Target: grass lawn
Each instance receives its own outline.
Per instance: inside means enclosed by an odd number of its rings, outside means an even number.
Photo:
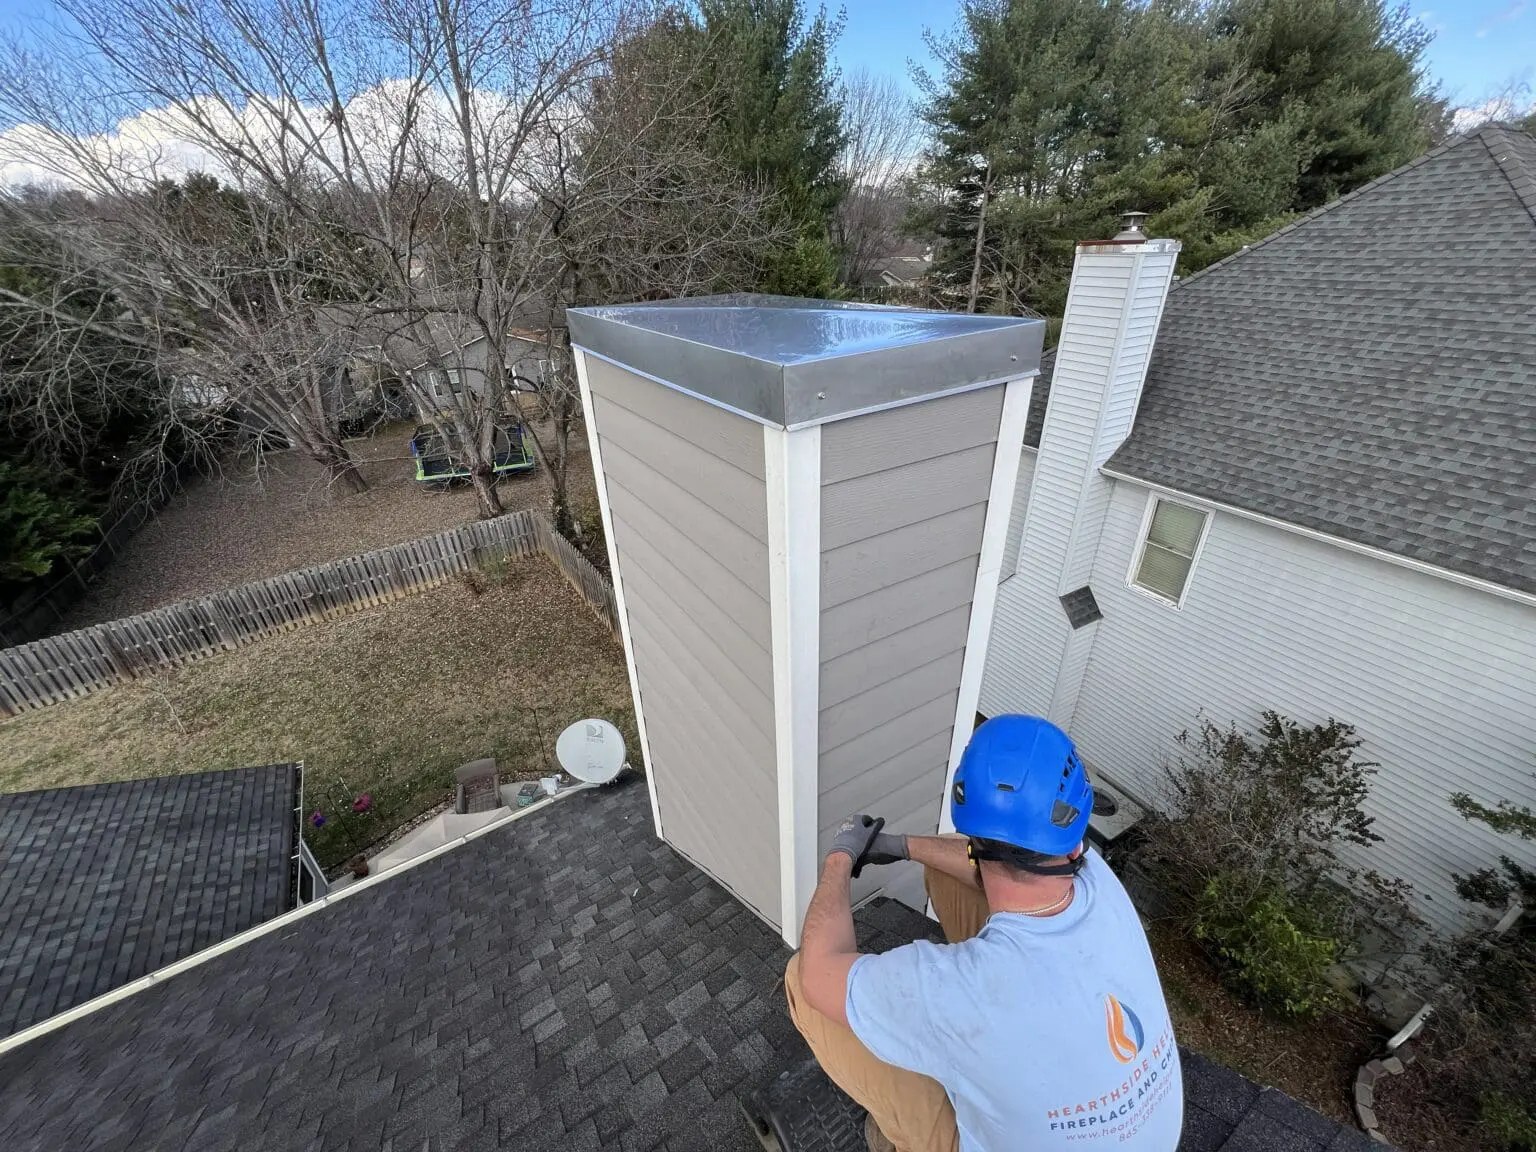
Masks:
[[[563,726],[587,716],[609,717],[623,730],[635,764],[640,760],[621,645],[554,568],[538,557],[479,575],[474,588],[462,580],[352,616],[269,637],[240,650],[0,722],[0,791],[14,791],[295,760],[305,763],[305,807],[328,813],[326,828],[305,830],[322,863],[331,864],[447,797],[453,768],[473,758],[496,756],[504,776],[532,777],[553,772],[553,741]],[[352,797],[364,791],[374,796],[375,811],[364,818],[350,815]]]

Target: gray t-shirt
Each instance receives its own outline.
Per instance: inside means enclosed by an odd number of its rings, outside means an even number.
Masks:
[[[1179,1060],[1168,1012],[1144,932],[1123,886],[1096,852],[1089,851],[1070,907],[1046,919],[1010,913],[993,914],[978,936],[950,947],[922,941],[856,961],[849,975],[845,1010],[852,1030],[873,1054],[888,1063],[929,1076],[943,1084],[954,1106],[963,1152],[1060,1149],[1115,1149],[1124,1152],[1174,1152],[1181,1132],[1183,1095]]]

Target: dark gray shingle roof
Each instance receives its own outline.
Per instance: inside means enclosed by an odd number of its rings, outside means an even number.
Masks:
[[[147,1149],[439,1152],[502,1149],[758,1152],[737,1105],[737,1096],[804,1060],[808,1052],[787,1018],[780,981],[789,954],[775,934],[716,884],[654,837],[644,787],[634,781],[569,798],[315,912],[0,1056],[0,1144],[9,1152]],[[1197,1057],[1187,1056],[1187,1148],[1196,1152],[1353,1152],[1369,1143],[1306,1108]],[[856,917],[862,948],[879,951],[934,932],[931,922],[891,901],[876,901]]]
[[[0,1037],[12,1034],[269,919],[289,908],[298,769],[290,764],[0,795]]]
[[[1452,142],[1176,286],[1170,294],[1135,427],[1108,469],[1517,589],[1536,593],[1536,261],[1536,140],[1512,130],[1490,127]]]

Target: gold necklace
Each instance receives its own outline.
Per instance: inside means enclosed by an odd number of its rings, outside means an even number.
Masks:
[[[1039,917],[1055,911],[1064,905],[1074,895],[1075,885],[1069,885],[1062,897],[1048,905],[1033,909],[1020,910],[1020,914]]]

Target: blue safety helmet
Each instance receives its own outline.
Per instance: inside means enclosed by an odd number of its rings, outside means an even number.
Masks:
[[[955,775],[951,799],[952,822],[957,831],[975,840],[994,841],[1050,856],[1067,856],[1082,845],[1093,809],[1094,795],[1088,776],[1069,737],[1060,728],[1039,717],[1006,713],[987,720],[973,731]]]

